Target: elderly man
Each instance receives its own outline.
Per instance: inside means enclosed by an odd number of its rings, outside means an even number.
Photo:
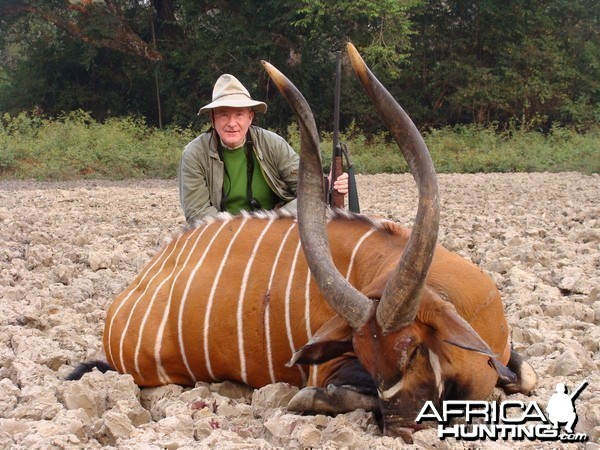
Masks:
[[[180,199],[187,223],[193,224],[198,220],[225,211],[236,214],[243,210],[250,211],[262,209],[268,210],[280,208],[295,211],[299,159],[297,154],[281,136],[251,124],[255,113],[266,113],[267,104],[252,99],[247,89],[232,75],[224,74],[217,81],[213,89],[212,102],[201,108],[198,114],[207,113],[211,115],[212,129],[200,135],[186,146],[182,155],[178,174]],[[343,173],[334,183],[334,189],[343,194],[348,192],[348,175]]]

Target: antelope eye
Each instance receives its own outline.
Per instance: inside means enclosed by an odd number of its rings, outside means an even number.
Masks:
[[[419,349],[418,345],[417,347],[416,345],[411,351],[408,358],[407,363],[409,365],[411,365],[417,356]]]
[[[399,359],[398,364],[400,370],[405,372],[410,370],[418,354],[419,350],[419,346],[413,346],[413,347],[405,349],[401,354]]]

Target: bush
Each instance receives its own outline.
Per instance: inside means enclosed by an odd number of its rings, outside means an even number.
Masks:
[[[13,117],[5,114],[0,122],[0,177],[45,180],[68,180],[82,178],[124,179],[129,178],[175,178],[182,148],[199,133],[189,128],[174,127],[163,129],[148,127],[144,120],[132,117],[114,118],[100,124],[83,111],[75,111],[54,119],[23,113]],[[423,135],[439,173],[473,172],[579,171],[587,173],[600,173],[600,127],[583,134],[558,126],[545,134],[516,127],[499,133],[491,128],[464,125],[429,131]],[[379,134],[368,138],[352,124],[340,137],[340,141],[348,146],[356,172],[365,174],[406,172],[408,167],[396,145],[387,134]],[[323,134],[321,144],[324,170],[328,170],[332,154],[333,140],[331,134]],[[286,137],[293,147],[299,151],[300,139],[296,125],[288,127]]]
[[[160,130],[148,127],[143,120],[130,117],[107,120],[104,124],[96,122],[86,112],[76,111],[54,119],[42,119],[28,122],[20,115],[16,117],[4,116],[0,136],[0,175],[4,177],[29,178],[40,180],[67,180],[79,178],[99,178],[118,179],[147,177],[160,178],[174,177],[181,152],[186,143],[193,138],[192,130],[172,129]]]

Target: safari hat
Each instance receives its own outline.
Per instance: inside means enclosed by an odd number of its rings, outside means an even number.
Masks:
[[[212,102],[206,105],[199,110],[198,115],[218,107],[250,107],[257,112],[265,113],[267,109],[266,103],[253,100],[248,91],[237,78],[229,74],[222,74],[214,85],[212,96]]]

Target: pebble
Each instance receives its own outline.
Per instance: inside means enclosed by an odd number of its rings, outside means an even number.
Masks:
[[[117,182],[99,181],[66,183],[0,182],[0,427],[0,448],[100,448],[106,446],[130,449],[255,448],[441,448],[532,448],[528,442],[466,442],[438,439],[434,428],[416,432],[412,446],[381,434],[372,414],[360,410],[336,416],[298,416],[284,409],[298,388],[279,383],[253,391],[234,383],[197,383],[195,387],[167,386],[139,389],[126,374],[91,372],[78,381],[64,381],[64,376],[79,362],[102,356],[102,334],[106,311],[115,296],[132,280],[155,253],[158,245],[184,226],[175,180],[141,180]],[[564,174],[439,174],[441,207],[440,244],[477,263],[498,284],[504,301],[514,345],[536,369],[541,380],[532,397],[508,396],[545,405],[559,381],[574,387],[586,379],[590,382],[575,404],[580,417],[576,430],[588,434],[587,450],[597,449],[600,438],[600,282],[599,175]],[[414,182],[409,174],[357,176],[362,211],[411,226],[416,207]],[[551,449],[561,445],[554,442],[535,442],[536,448]],[[563,449],[581,447],[564,443]]]

